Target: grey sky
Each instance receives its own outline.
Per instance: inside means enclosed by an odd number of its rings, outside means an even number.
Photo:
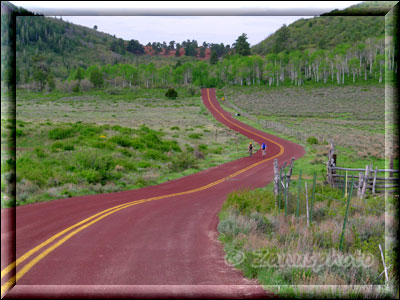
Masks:
[[[189,39],[197,40],[200,45],[205,41],[209,43],[222,43],[232,45],[240,34],[246,33],[248,37],[248,42],[253,45],[261,41],[285,24],[287,25],[301,18],[312,18],[312,13],[301,16],[295,16],[296,10],[303,13],[309,10],[314,13],[317,8],[319,13],[327,12],[336,8],[342,9],[361,2],[362,1],[304,1],[300,2],[290,1],[250,1],[246,2],[238,1],[232,2],[212,1],[189,2],[154,2],[134,1],[130,2],[106,1],[93,2],[83,1],[48,1],[37,1],[33,2],[23,1],[11,1],[14,5],[47,15],[62,15],[63,20],[92,28],[97,25],[99,31],[105,32],[127,40],[136,39],[143,44],[150,42],[168,42],[172,40],[179,42]],[[200,9],[233,9],[234,15],[247,9],[255,14],[259,11],[271,11],[274,16],[174,16],[121,16],[125,10],[131,15],[140,9],[147,10],[151,15],[155,8],[158,8],[157,15],[164,11],[169,12],[174,9],[186,9],[190,12],[196,12]],[[119,11],[112,16],[99,16],[99,14],[112,14],[117,10]],[[287,11],[287,15],[280,16],[275,14],[283,14]]]

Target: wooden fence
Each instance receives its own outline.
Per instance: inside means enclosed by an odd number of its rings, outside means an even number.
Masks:
[[[399,170],[393,169],[393,157],[391,157],[390,168],[388,169],[378,169],[378,167],[373,168],[372,164],[366,165],[365,169],[363,168],[354,168],[336,167],[336,156],[334,153],[334,145],[332,141],[328,155],[327,170],[327,181],[332,187],[341,188],[348,191],[350,182],[354,178],[353,188],[357,191],[357,197],[364,198],[367,191],[373,194],[380,193],[390,193],[399,194]]]

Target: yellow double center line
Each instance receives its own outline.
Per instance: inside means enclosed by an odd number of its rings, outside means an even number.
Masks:
[[[211,101],[208,88],[207,91],[208,100],[213,109],[223,117],[226,121],[239,128],[247,132],[269,141],[279,146],[280,148],[280,152],[274,156],[260,161],[237,171],[223,178],[200,187],[186,191],[159,196],[138,200],[115,206],[95,214],[59,232],[26,253],[20,257],[1,271],[1,279],[11,271],[34,254],[58,238],[66,234],[65,236],[49,247],[34,258],[4,284],[1,287],[1,297],[20,279],[33,267],[46,256],[82,230],[92,225],[106,217],[112,214],[128,207],[143,203],[175,196],[179,196],[193,193],[208,189],[223,182],[227,179],[235,177],[259,165],[275,158],[283,154],[284,150],[283,146],[278,143],[234,123],[225,117],[214,105]]]

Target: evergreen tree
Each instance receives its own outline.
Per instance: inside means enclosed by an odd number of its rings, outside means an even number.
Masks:
[[[213,65],[217,64],[218,60],[218,57],[216,52],[214,51],[212,51],[211,54],[210,60],[210,64]]]
[[[144,54],[145,52],[143,47],[137,40],[131,39],[133,40],[130,40],[127,47],[127,51],[128,51],[135,54]]]
[[[103,75],[100,70],[96,67],[95,69],[94,67],[90,74],[90,80],[96,88],[97,88],[101,87],[104,83]]]
[[[233,44],[236,53],[243,56],[247,56],[250,55],[250,46],[248,42],[247,41],[247,34],[243,33],[241,36],[240,35],[234,44]]]
[[[49,73],[49,69],[45,63],[45,57],[41,55],[36,55],[32,57],[33,65],[33,77],[34,81],[38,83],[39,87],[39,91],[42,92],[46,84],[46,81]]]
[[[78,80],[80,82],[83,78],[83,72],[81,68],[79,67],[78,66],[75,76],[75,80]]]

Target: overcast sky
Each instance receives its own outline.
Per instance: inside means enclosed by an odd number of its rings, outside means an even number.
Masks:
[[[54,16],[62,16],[63,20],[92,28],[96,24],[99,31],[105,32],[126,40],[137,39],[142,45],[151,42],[168,42],[172,40],[179,43],[187,39],[197,40],[200,45],[205,41],[209,43],[222,43],[232,45],[240,34],[246,33],[250,44],[255,45],[277,30],[284,24],[288,25],[301,18],[311,18],[319,14],[336,9],[342,9],[361,2],[361,1],[249,1],[244,2],[240,1],[228,2],[218,1],[180,2],[174,1],[164,2],[158,1],[154,2],[138,1],[125,2],[121,1],[33,1],[9,1],[15,5],[36,12]]]

